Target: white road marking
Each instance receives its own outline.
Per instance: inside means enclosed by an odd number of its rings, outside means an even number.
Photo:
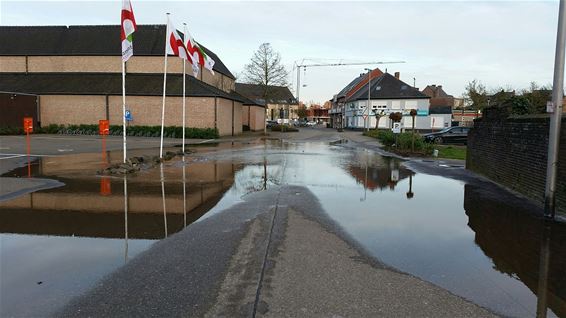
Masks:
[[[62,152],[71,152],[75,150],[73,149],[57,149],[57,151]]]
[[[0,153],[0,156],[12,156],[16,157],[21,156],[27,156],[27,154],[15,153]],[[49,155],[35,154],[31,154],[28,156],[35,157],[56,157],[60,155]]]
[[[10,149],[10,147],[0,147],[0,150],[6,150]]]
[[[205,140],[198,143],[200,144],[207,143],[208,142],[216,140],[214,139],[208,139],[210,140]]]
[[[27,155],[11,155],[13,156],[5,157],[0,157],[0,160],[9,159],[21,157],[26,156]]]

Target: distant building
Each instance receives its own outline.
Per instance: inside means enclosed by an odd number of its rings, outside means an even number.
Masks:
[[[368,74],[362,74],[351,82],[334,97],[331,112],[332,123],[334,127],[342,127],[352,129],[375,128],[379,117],[379,128],[392,128],[392,121],[388,115],[392,113],[399,112],[403,114],[401,123],[403,129],[412,128],[411,110],[416,110],[415,126],[416,130],[427,131],[442,128],[450,125],[450,120],[445,120],[445,114],[430,114],[430,97],[424,94],[417,89],[400,80],[400,73],[396,71],[395,75],[384,73],[378,69],[370,71],[371,81],[371,87],[368,87]],[[368,106],[368,90],[370,103]]]
[[[439,129],[452,126],[452,120],[453,122],[452,113],[457,101],[453,96],[448,94],[443,90],[442,85],[429,85],[421,92],[430,97],[430,110],[429,112],[433,118],[434,122],[430,125],[434,129]]]
[[[21,116],[33,116],[35,126],[46,126],[50,124],[97,124],[100,119],[108,119],[111,125],[122,125],[122,98],[120,25],[91,25],[82,26],[0,26],[0,108],[4,118],[14,118],[13,122],[2,121],[1,125],[21,125]],[[130,125],[160,125],[163,88],[163,69],[166,25],[139,25],[134,37],[134,56],[126,63],[126,106],[133,116]],[[202,68],[197,78],[188,73],[186,88],[187,103],[186,120],[188,127],[203,128],[217,128],[221,135],[234,135],[242,132],[243,101],[234,91],[235,78],[215,53],[203,47],[206,53],[215,60],[214,75]],[[166,97],[165,126],[182,126],[182,59],[169,56]]]
[[[330,121],[329,111],[330,109],[330,103],[326,102],[324,106],[316,105],[312,105],[308,108],[306,110],[307,116],[307,120],[309,121],[313,121],[319,123],[329,123]]]
[[[267,120],[274,120],[290,118],[291,120],[298,119],[298,104],[296,99],[290,91],[288,87],[267,85],[267,92],[265,86],[256,84],[236,83],[236,91],[240,94],[261,105],[265,105],[265,115]]]

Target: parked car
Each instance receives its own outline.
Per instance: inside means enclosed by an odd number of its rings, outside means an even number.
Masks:
[[[308,122],[305,124],[309,127],[314,127],[318,124],[316,122],[312,121],[313,122]]]
[[[449,127],[437,132],[428,133],[423,135],[424,141],[431,142],[439,144],[467,144],[467,136],[470,129],[469,127]]]
[[[278,125],[278,122],[275,120],[267,120],[266,123],[266,128],[270,128],[276,125]]]

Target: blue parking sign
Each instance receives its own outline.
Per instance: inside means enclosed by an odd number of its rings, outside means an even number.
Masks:
[[[133,117],[130,111],[128,110],[126,110],[125,113],[125,117],[126,121],[133,121]]]

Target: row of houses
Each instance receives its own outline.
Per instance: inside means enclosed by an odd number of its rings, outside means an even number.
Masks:
[[[91,25],[87,26],[0,26],[0,110],[3,114],[0,120],[0,126],[21,126],[21,117],[32,116],[36,127],[52,124],[97,124],[100,119],[108,119],[111,125],[120,125],[122,121],[122,98],[120,25]],[[204,52],[215,60],[214,74],[202,69],[196,79],[191,73],[186,75],[187,127],[216,128],[221,136],[236,135],[247,129],[256,131],[265,129],[266,103],[249,92],[248,86],[236,83],[235,77],[216,54],[203,46]],[[126,106],[132,116],[131,125],[160,125],[163,88],[163,69],[166,25],[138,25],[134,42],[134,56],[126,63]],[[182,59],[169,57],[166,96],[165,126],[182,126],[182,90],[183,82]]]
[[[330,112],[331,126],[335,128],[361,129],[366,128],[392,128],[392,120],[387,116],[392,113],[399,112],[403,114],[401,123],[403,128],[412,128],[412,118],[410,114],[411,110],[416,110],[415,129],[423,131],[437,130],[452,126],[452,110],[457,101],[454,97],[447,94],[442,90],[442,86],[430,85],[422,91],[402,81],[399,72],[392,75],[377,68],[365,74],[362,74],[347,85],[337,94],[332,99]]]

